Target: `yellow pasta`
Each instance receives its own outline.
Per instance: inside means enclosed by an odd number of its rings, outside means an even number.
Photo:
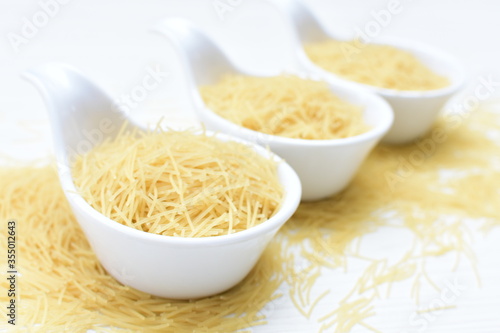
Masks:
[[[205,134],[196,135],[191,131],[171,131],[141,132],[120,133],[117,138],[95,147],[89,152],[77,158],[73,168],[73,177],[79,192],[90,205],[110,219],[139,230],[162,235],[185,237],[205,237],[229,234],[248,229],[269,219],[279,208],[283,194],[277,173],[277,163],[260,155],[248,146],[231,141],[226,142]]]
[[[3,310],[0,315],[0,330],[28,332],[86,332],[90,329],[101,332],[229,332],[264,323],[264,319],[259,312],[266,303],[279,296],[276,291],[282,280],[279,274],[279,258],[275,254],[280,252],[280,244],[272,243],[257,265],[241,284],[222,294],[193,301],[170,300],[153,296],[122,285],[109,275],[99,263],[74,217],[61,189],[53,167],[23,167],[18,168],[0,168],[0,216],[2,225],[9,219],[15,219],[17,226],[18,279],[17,290],[17,319],[16,326],[8,324]],[[6,234],[3,227],[0,236],[0,244],[6,244]],[[7,293],[2,291],[0,298],[2,305],[8,302]],[[8,281],[4,278],[0,282],[0,289],[5,291]],[[1,260],[1,270],[6,272],[5,259]]]
[[[346,79],[379,87],[398,90],[411,91],[421,91],[439,89],[447,86],[451,83],[446,77],[436,74],[411,54],[403,50],[388,45],[366,44],[357,40],[349,41],[340,41],[330,40],[325,42],[314,43],[305,45],[305,50],[310,59],[317,65]]]
[[[323,140],[345,138],[365,133],[369,128],[364,121],[361,108],[341,99],[333,94],[326,83],[317,81],[302,79],[295,76],[255,77],[232,75],[227,75],[217,84],[200,87],[200,93],[208,108],[214,112],[232,122],[252,130],[268,134],[291,138],[314,140]]]
[[[469,218],[479,218],[477,229],[486,231],[500,226],[500,212],[495,198],[500,187],[500,168],[493,163],[500,146],[489,135],[500,128],[500,116],[485,113],[463,119],[462,127],[457,127],[456,118],[443,118],[428,136],[414,144],[400,147],[388,146],[376,148],[349,188],[341,194],[320,202],[302,203],[294,216],[281,230],[253,271],[236,287],[219,295],[191,301],[168,300],[152,296],[122,285],[106,273],[95,257],[65,200],[54,170],[49,167],[38,168],[34,167],[0,168],[0,224],[12,218],[17,222],[19,262],[18,296],[18,322],[15,328],[7,323],[4,310],[0,315],[0,330],[32,332],[86,332],[90,329],[101,332],[232,332],[267,323],[263,307],[271,301],[279,311],[278,299],[282,287],[299,309],[294,315],[302,314],[327,332],[343,333],[361,326],[376,331],[369,319],[379,310],[375,301],[390,296],[390,286],[401,281],[413,282],[413,287],[397,297],[414,297],[418,304],[418,291],[424,282],[433,284],[425,270],[425,260],[449,254],[467,258],[473,268],[475,263],[473,248],[468,239],[469,228],[462,220]],[[401,261],[391,263],[360,252],[359,243],[365,236],[375,231],[383,233],[392,226],[414,235],[415,245],[402,250]],[[335,287],[345,271],[350,271],[347,262],[351,257],[368,261],[366,269],[358,274],[353,289],[344,291]],[[326,290],[312,290],[326,269],[333,270],[330,293]],[[449,178],[442,178],[442,170],[461,173]],[[4,227],[0,235],[2,247],[8,242]],[[6,293],[0,293],[0,302],[5,305],[9,298]],[[8,280],[1,279],[0,289],[7,290]],[[415,163],[415,151],[423,155],[421,162]],[[4,255],[0,269],[7,272]],[[440,219],[443,215],[456,217],[452,220]]]

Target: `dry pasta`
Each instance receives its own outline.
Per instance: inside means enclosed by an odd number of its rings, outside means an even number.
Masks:
[[[411,54],[403,50],[388,45],[366,44],[357,40],[349,41],[340,41],[330,40],[325,42],[314,43],[305,45],[305,50],[310,59],[319,66],[342,77],[354,81],[384,88],[399,90],[416,91],[439,89],[449,85],[449,80],[441,75],[436,74]]]
[[[237,124],[252,130],[268,134],[291,138],[314,140],[321,140],[345,138],[361,134],[368,131],[369,127],[365,124],[361,108],[341,99],[333,94],[326,83],[317,81],[302,79],[295,76],[255,77],[232,75],[227,75],[217,84],[200,87],[200,93],[208,108],[223,117]]]
[[[194,301],[169,300],[153,296],[122,285],[109,275],[99,263],[74,217],[61,189],[54,168],[42,167],[0,168],[0,185],[2,192],[0,199],[0,217],[5,224],[8,218],[17,222],[18,279],[17,290],[17,318],[16,327],[8,324],[3,310],[0,316],[0,330],[27,332],[86,332],[90,329],[100,332],[229,332],[264,323],[264,318],[260,312],[266,303],[281,295],[275,293],[283,278],[279,274],[279,243],[272,243],[259,262],[242,283],[222,294]],[[6,291],[7,279],[1,279],[0,289]],[[0,244],[6,244],[6,235],[3,231],[0,235]],[[0,302],[5,305],[7,293],[1,292]],[[6,272],[6,261],[2,258],[1,269]]]
[[[279,208],[283,193],[277,174],[277,162],[264,157],[245,145],[231,141],[225,142],[207,134],[196,135],[191,131],[173,131],[137,132],[120,133],[114,140],[105,142],[78,158],[74,164],[73,173],[75,184],[86,201],[98,211],[113,220],[142,231],[163,235],[185,237],[205,237],[230,234],[250,228],[269,219]]]
[[[17,243],[19,253],[18,308],[19,321],[15,328],[6,324],[5,311],[1,312],[0,329],[34,332],[86,332],[91,329],[101,332],[231,332],[266,323],[264,306],[278,298],[287,288],[299,315],[317,320],[325,332],[343,333],[360,326],[377,331],[369,322],[377,310],[376,301],[386,296],[378,289],[403,281],[414,281],[413,286],[404,297],[413,297],[418,304],[418,292],[423,282],[432,283],[425,271],[425,260],[447,254],[467,257],[474,266],[474,252],[467,240],[468,230],[461,220],[468,218],[479,218],[477,229],[487,231],[500,225],[500,215],[496,199],[500,185],[500,170],[497,157],[499,146],[492,138],[495,131],[499,135],[500,119],[498,115],[483,113],[463,120],[459,128],[454,118],[445,118],[438,123],[429,136],[414,144],[400,147],[386,146],[376,148],[350,187],[341,194],[320,202],[301,204],[298,211],[279,233],[253,271],[236,287],[219,295],[192,301],[180,301],[157,298],[122,285],[108,275],[96,259],[65,200],[54,171],[51,167],[34,167],[0,168],[0,222],[16,219],[19,237]],[[394,264],[362,254],[358,248],[359,241],[372,232],[393,226],[411,232],[417,243]],[[349,258],[362,258],[370,264],[359,275],[352,290],[332,290],[342,298],[340,302],[331,302],[332,292],[322,291],[315,296],[311,293],[323,268],[334,269],[334,278],[343,275]],[[442,178],[442,170],[461,171],[460,175],[449,178]],[[416,151],[425,157],[419,164],[411,163]],[[0,232],[0,244],[7,244],[6,232]],[[458,217],[450,221],[438,218],[443,214]],[[8,302],[7,293],[0,293],[0,303]],[[442,132],[440,141],[433,140],[432,133]],[[0,288],[6,290],[8,281],[2,278]],[[1,262],[2,271],[7,271],[5,257]],[[317,308],[327,306],[329,311],[318,313]],[[306,261],[301,265],[297,263],[299,257]],[[385,215],[388,211],[393,212],[388,220]]]

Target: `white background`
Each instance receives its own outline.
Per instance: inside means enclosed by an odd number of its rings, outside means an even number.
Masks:
[[[161,0],[133,1],[72,0],[60,6],[48,22],[16,49],[9,39],[15,34],[21,36],[25,18],[33,23],[33,16],[43,9],[38,1],[0,0],[0,158],[6,161],[11,156],[33,159],[43,158],[51,155],[50,129],[42,100],[33,87],[20,78],[20,73],[27,68],[50,61],[66,62],[80,69],[116,98],[131,92],[147,73],[147,68],[159,66],[170,75],[134,110],[134,117],[153,122],[163,115],[174,121],[193,121],[193,117],[185,94],[183,76],[179,71],[178,58],[166,39],[149,31],[161,18],[179,16],[191,19],[205,29],[240,67],[262,70],[286,69],[292,60],[288,27],[278,11],[267,2],[258,0],[220,1],[233,4],[231,10],[224,13],[216,11],[213,0],[191,0],[183,1]],[[402,12],[392,17],[387,27],[383,27],[381,34],[417,40],[435,46],[453,54],[462,61],[472,83],[481,75],[498,77],[500,60],[500,2],[493,0],[401,0]],[[496,230],[487,236],[475,235],[475,251],[478,257],[482,281],[481,288],[474,282],[468,265],[461,265],[458,271],[452,274],[437,263],[432,275],[442,284],[458,276],[467,286],[466,291],[457,299],[456,308],[444,311],[421,332],[500,332],[500,232]],[[374,20],[371,12],[387,8],[388,0],[308,0],[308,4],[330,30],[342,35],[352,36],[356,27],[363,29],[366,23]],[[377,316],[368,322],[384,332],[417,332],[416,327],[409,326],[409,317],[416,309],[407,294],[407,286],[387,300],[377,301]],[[267,326],[256,328],[255,332],[294,331],[301,332],[316,331],[319,327],[313,318],[308,322],[285,299],[266,311],[270,321]],[[382,230],[368,238],[368,246],[384,254],[400,247],[405,238],[389,230]],[[324,273],[327,277],[319,282],[328,287],[334,280],[338,289],[350,288],[355,271],[353,276],[338,277]],[[489,102],[495,105],[498,96],[493,96]],[[365,328],[357,328],[361,333]]]

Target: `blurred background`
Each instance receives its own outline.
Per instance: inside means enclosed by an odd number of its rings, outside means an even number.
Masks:
[[[180,16],[193,20],[215,39],[233,60],[241,67],[264,71],[289,68],[293,59],[291,39],[286,21],[272,4],[263,0],[188,0],[183,1],[163,0],[132,1],[63,0],[0,0],[0,116],[0,152],[18,157],[39,158],[51,152],[46,112],[42,100],[34,88],[20,77],[20,73],[33,66],[51,61],[65,62],[76,67],[93,79],[115,99],[122,102],[151,70],[162,71],[161,83],[131,109],[133,116],[153,122],[163,115],[173,121],[192,121],[190,106],[186,99],[184,80],[179,68],[179,59],[166,38],[150,31],[164,17]],[[482,76],[499,74],[500,46],[496,34],[500,29],[500,22],[497,18],[500,6],[496,0],[471,1],[467,0],[304,0],[330,31],[340,36],[355,37],[359,32],[378,25],[377,36],[395,36],[423,42],[453,54],[462,61],[472,82]],[[383,20],[379,14],[393,4],[398,5],[399,13]]]
[[[131,108],[131,116],[141,121],[153,123],[163,117],[174,123],[191,123],[195,121],[185,90],[185,81],[179,67],[179,59],[166,38],[150,31],[157,22],[166,17],[180,16],[194,21],[216,40],[234,62],[242,67],[262,71],[287,70],[292,64],[292,42],[286,21],[271,3],[261,0],[129,0],[125,1],[111,0],[0,0],[0,161],[7,164],[12,157],[30,160],[50,158],[52,150],[50,132],[45,105],[35,89],[19,76],[25,69],[50,61],[65,62],[83,71],[118,101],[124,101],[151,71],[162,73],[159,84]],[[304,0],[330,30],[338,35],[353,37],[374,22],[379,23],[380,31],[377,36],[394,36],[423,42],[455,55],[464,64],[471,88],[483,77],[500,83],[500,43],[497,35],[500,30],[500,2],[493,0]],[[460,299],[461,305],[449,313],[444,314],[425,332],[500,332],[500,270],[498,258],[499,247],[492,233],[488,241],[477,245],[477,255],[482,258],[481,267],[484,288],[470,287]],[[270,323],[266,326],[255,328],[256,332],[294,331],[301,332],[315,331],[318,327],[298,314],[287,302],[267,308]],[[384,302],[382,314],[377,314],[377,327],[385,328],[384,332],[405,332],[401,329],[407,321],[412,306],[400,307],[397,302]],[[401,10],[382,24],[376,20],[379,13],[395,2]],[[500,94],[498,89],[485,103],[498,108]],[[374,235],[374,242],[386,243],[387,235]]]

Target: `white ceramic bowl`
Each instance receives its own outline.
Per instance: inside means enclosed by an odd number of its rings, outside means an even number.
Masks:
[[[301,186],[298,176],[292,168],[278,157],[260,146],[221,134],[216,134],[219,139],[241,142],[249,146],[263,156],[279,161],[278,174],[285,193],[281,207],[277,213],[267,221],[250,229],[230,235],[202,238],[187,238],[158,235],[136,230],[109,219],[90,206],[77,192],[72,179],[69,161],[81,148],[98,137],[113,137],[117,132],[124,118],[123,114],[113,106],[111,99],[81,74],[68,66],[60,64],[47,64],[24,73],[26,77],[37,87],[44,98],[51,118],[60,179],[62,187],[77,219],[99,260],[106,270],[121,283],[151,294],[169,298],[184,299],[197,298],[219,293],[233,287],[249,273],[274,235],[296,210],[301,198]],[[104,132],[103,122],[109,130]]]
[[[363,118],[371,128],[368,132],[351,138],[328,140],[308,140],[288,138],[265,134],[245,128],[221,117],[206,107],[200,95],[198,86],[215,83],[223,76],[230,73],[253,76],[271,76],[279,73],[252,73],[237,68],[224,54],[216,44],[189,21],[174,18],[164,20],[158,25],[157,30],[168,37],[175,46],[188,81],[190,99],[199,118],[210,130],[219,131],[267,146],[290,164],[298,174],[302,183],[302,200],[308,201],[322,199],[337,193],[344,189],[350,182],[369,153],[390,128],[393,121],[393,112],[386,101],[365,89],[342,82],[334,84],[327,81],[333,94],[352,103],[360,106],[363,110]]]
[[[274,152],[285,159],[295,170],[299,176],[302,183],[302,201],[309,201],[320,200],[342,191],[351,181],[370,152],[389,129],[393,120],[393,113],[388,104],[380,98],[360,89],[345,89],[340,86],[331,86],[332,92],[341,98],[352,103],[363,107],[363,120],[372,128],[365,133],[347,138],[327,140],[315,140],[295,139],[260,133],[237,125],[206,108],[198,94],[193,93],[192,98],[198,105],[198,115],[202,122],[211,130],[219,131],[267,146]]]
[[[399,144],[411,142],[426,134],[432,126],[439,112],[448,100],[463,86],[465,78],[463,68],[454,57],[424,44],[412,41],[395,38],[377,38],[375,42],[377,44],[392,46],[409,52],[436,73],[448,78],[451,84],[441,89],[426,91],[405,91],[382,88],[347,80],[314,64],[305,53],[303,48],[305,44],[330,40],[343,40],[329,32],[309,9],[306,5],[297,0],[270,0],[279,7],[288,20],[294,35],[294,43],[296,66],[301,70],[313,73],[332,83],[338,83],[342,82],[364,88],[384,98],[391,106],[394,112],[394,124],[384,137],[383,142]]]

